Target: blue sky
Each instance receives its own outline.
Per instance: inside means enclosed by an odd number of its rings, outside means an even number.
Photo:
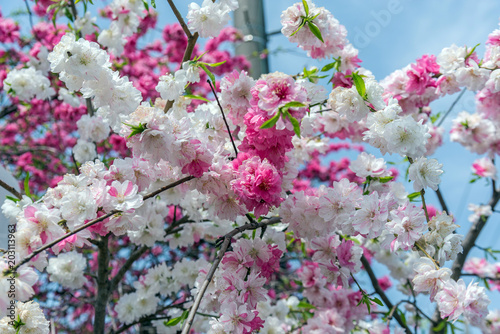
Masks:
[[[481,58],[484,51],[484,44],[489,33],[498,27],[500,12],[500,0],[467,1],[463,0],[421,0],[417,1],[403,0],[353,0],[349,1],[329,0],[316,0],[315,5],[326,7],[347,28],[349,40],[360,50],[359,56],[363,61],[362,65],[373,72],[377,80],[381,80],[393,71],[405,66],[424,54],[438,54],[443,48],[452,44],[472,46],[481,43],[477,50]],[[470,202],[478,204],[487,201],[492,191],[482,180],[472,185],[468,183],[471,175],[470,165],[477,156],[472,155],[459,145],[450,142],[445,134],[445,145],[438,149],[434,157],[444,164],[441,188],[448,205],[462,227],[461,233],[465,233],[468,226],[466,205]],[[270,37],[268,47],[271,52],[281,49],[286,50],[269,56],[270,71],[280,71],[291,74],[300,72],[304,66],[321,66],[326,63],[309,59],[283,36],[279,34]],[[279,14],[295,1],[265,0],[267,32],[280,30]],[[494,214],[485,232],[481,235],[479,243],[483,246],[493,246],[499,248],[498,239],[500,228],[498,222],[498,214]],[[454,115],[463,110],[473,112],[473,93],[468,93],[462,98],[444,124],[448,131]],[[159,13],[159,27],[176,21],[165,0],[157,0],[157,9]],[[1,2],[2,14],[6,16],[15,9],[25,8],[22,1]],[[430,105],[436,111],[445,111],[456,97],[446,97]],[[176,4],[185,18],[188,1],[177,0]],[[436,196],[430,191],[426,200],[438,206]],[[398,161],[396,156],[386,156],[387,160]],[[472,255],[481,256],[479,252],[473,250]],[[96,5],[100,5],[101,0],[93,0]]]

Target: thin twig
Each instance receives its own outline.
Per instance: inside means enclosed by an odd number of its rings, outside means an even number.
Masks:
[[[437,124],[438,128],[443,123],[445,119],[449,114],[460,99],[464,94],[466,90],[465,88],[464,88],[459,95],[451,105],[450,107],[445,114],[439,121]]]
[[[188,38],[192,37],[193,36],[186,24],[182,16],[175,5],[172,0],[167,0],[173,12],[185,33]]]
[[[425,190],[423,189],[422,188],[420,192],[422,201],[422,206],[424,210],[426,218],[426,221],[429,222],[430,220],[426,204],[424,194],[425,196]]]
[[[238,151],[232,136],[230,129],[221,105],[219,100],[218,99],[216,92],[212,84],[210,79],[207,80],[207,81],[214,95],[220,110],[222,114],[223,119],[227,129],[231,142],[235,152],[235,158],[237,157],[238,153]]]
[[[210,269],[197,294],[193,305],[190,310],[189,314],[182,330],[182,334],[189,334],[193,321],[205,292],[209,285],[214,275],[216,270],[229,246],[233,237],[242,232],[246,230],[251,230],[259,228],[265,226],[275,224],[281,221],[281,217],[272,217],[274,218],[267,219],[259,223],[249,223],[239,227],[230,232],[223,237],[224,241],[219,251],[215,260]]]
[[[15,266],[6,272],[16,272],[18,268],[28,262],[36,256],[42,252],[50,248],[69,237],[81,231],[102,221],[118,213],[123,212],[119,210],[113,210],[108,213],[85,224],[66,234],[57,239],[52,242],[45,245],[39,248],[32,253],[21,261]],[[189,176],[163,187],[158,190],[151,193],[143,197],[143,201],[144,200],[151,198],[162,192],[194,178],[193,176]]]
[[[34,27],[33,20],[32,16],[33,16],[31,11],[27,0],[24,0],[26,7],[29,17],[30,27],[31,27],[31,31],[33,31],[33,25]]]
[[[110,284],[110,291],[114,291],[117,286],[126,273],[130,268],[134,262],[142,256],[149,248],[149,247],[145,246],[145,245],[133,252],[127,260],[120,268],[117,274],[111,279]]]
[[[435,191],[441,206],[443,211],[444,211],[449,215],[450,213],[448,208],[446,204],[443,196],[438,186],[438,189]]]
[[[186,24],[182,16],[176,7],[172,0],[167,0],[178,21],[183,29],[187,37],[188,41],[183,57],[181,64],[181,68],[183,63],[190,60],[199,35],[197,31],[193,34],[192,34]],[[172,107],[175,101],[170,100],[165,104],[164,112],[167,113]]]
[[[4,188],[6,190],[15,196],[19,199],[21,200],[22,199],[22,195],[13,187],[12,187],[6,183],[4,181],[0,180],[0,187]]]

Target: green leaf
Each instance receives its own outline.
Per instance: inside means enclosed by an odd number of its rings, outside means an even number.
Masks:
[[[475,50],[480,44],[479,42],[478,44],[473,47],[470,52],[466,55],[465,60],[466,60],[473,54]]]
[[[279,111],[277,114],[270,119],[263,123],[260,128],[261,129],[271,128],[275,126],[275,125],[279,119],[281,114]]]
[[[484,280],[484,284],[487,289],[490,290],[491,290],[491,289],[487,280],[488,279],[482,279]]]
[[[129,126],[132,131],[130,135],[126,138],[130,138],[145,131],[147,128],[146,123],[141,123],[138,125],[134,125],[125,123],[121,123],[127,126]]]
[[[184,96],[184,97],[192,99],[201,100],[208,102],[210,102],[210,100],[204,97],[196,95],[188,94],[182,96]]]
[[[410,200],[413,199],[414,199],[420,196],[421,195],[420,192],[415,192],[413,193],[412,193],[407,196],[409,200],[410,198]]]
[[[303,19],[299,26],[290,36],[290,37],[294,35],[305,25],[306,21],[306,20]]]
[[[326,72],[330,70],[336,66],[336,62],[332,62],[334,63],[330,63],[324,66],[321,70],[321,72]]]
[[[214,85],[215,87],[215,77],[205,65],[201,63],[200,66],[207,74]]]
[[[307,23],[310,30],[320,41],[324,43],[324,41],[322,37],[320,29],[314,23],[310,21],[307,22]]]
[[[309,14],[309,8],[306,0],[302,0],[303,6],[304,6],[304,10],[307,17]]]
[[[156,9],[156,5],[155,0],[151,0],[151,3],[152,7]]]
[[[280,108],[282,108],[286,109],[293,108],[305,107],[307,106],[302,103],[297,101],[293,101],[289,102]]]
[[[16,203],[20,201],[20,199],[7,195],[6,194],[6,199],[8,199]]]
[[[164,321],[164,325],[168,327],[171,327],[176,325],[182,321],[187,318],[188,314],[188,312],[187,310],[183,312],[181,316],[174,318],[171,319],[167,321]]]
[[[205,63],[205,65],[207,65],[211,67],[217,67],[227,62],[225,61],[221,61],[223,62],[213,63],[214,64]]]
[[[392,176],[387,176],[383,177],[380,177],[379,180],[380,183],[386,183],[394,179],[394,177]]]
[[[147,1],[145,0],[143,0],[143,3],[145,7],[146,11],[149,11],[149,5]]]
[[[355,71],[352,75],[352,78],[356,88],[359,94],[362,98],[364,98],[366,94],[366,89],[364,81],[362,77],[356,72]]]
[[[441,112],[436,113],[438,114],[432,115],[430,117],[432,125],[433,124],[440,118],[441,114]]]
[[[29,185],[29,181],[30,175],[28,171],[24,180],[24,191],[26,195],[30,198],[32,198],[32,196],[30,192]]]
[[[406,325],[407,323],[405,315],[401,310],[397,309],[397,311],[399,314],[403,323],[404,324]]]
[[[65,7],[64,12],[65,15],[72,23],[74,20],[73,16],[68,8],[69,7]]]
[[[311,309],[315,309],[317,308],[313,305],[306,302],[302,300],[301,300],[297,306],[298,308]]]
[[[370,300],[381,306],[385,306],[384,305],[378,298],[371,298]]]
[[[447,322],[445,321],[441,321],[443,322],[440,322],[437,326],[433,327],[433,330],[436,332],[440,332],[438,331],[444,330],[442,329],[446,326]]]
[[[295,134],[300,138],[301,138],[300,129],[300,124],[297,119],[290,115],[288,111],[286,113],[287,118],[289,119],[293,126]]]

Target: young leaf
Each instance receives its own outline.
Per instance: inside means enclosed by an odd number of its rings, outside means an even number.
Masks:
[[[301,300],[297,306],[299,308],[311,309],[315,309],[316,307],[313,305],[306,302],[302,300],[302,302]]]
[[[446,321],[441,321],[443,322],[440,322],[437,326],[433,327],[433,331],[438,332],[440,332],[445,327],[447,323]]]
[[[322,37],[320,29],[314,23],[310,21],[307,22],[307,23],[310,30],[320,41],[324,43],[324,41]]]
[[[164,321],[164,325],[169,327],[174,326],[181,322],[182,321],[187,318],[188,314],[188,312],[186,309],[179,317],[173,318],[167,321]]]
[[[277,114],[267,121],[262,124],[260,128],[261,129],[271,128],[275,126],[275,125],[279,119],[281,113],[279,111]]]
[[[202,68],[207,74],[214,85],[215,87],[215,77],[208,69],[204,64],[200,64],[200,68],[201,66]]]
[[[151,0],[151,3],[152,7],[156,9],[156,5],[155,0]]]
[[[364,81],[362,77],[356,72],[355,71],[352,75],[352,78],[356,88],[360,96],[364,98],[366,94],[366,89]]]
[[[124,125],[129,126],[132,131],[128,137],[129,138],[130,138],[145,131],[147,128],[146,123],[141,123],[138,125],[133,125],[125,123],[123,123]]]
[[[305,25],[306,21],[303,19],[299,26],[290,36],[290,37],[294,35]]]
[[[384,177],[380,177],[379,180],[380,183],[386,183],[392,180],[393,179],[395,178],[392,176],[386,176]]]
[[[210,100],[201,96],[189,94],[184,95],[185,98],[196,99],[196,100],[200,100],[208,102],[210,102]]]
[[[413,199],[414,199],[420,196],[421,195],[420,192],[415,192],[413,193],[412,193],[407,196],[409,200],[410,198],[410,200]]]
[[[475,50],[480,44],[476,44],[478,45],[475,45],[467,55],[466,54],[465,60],[466,60],[473,54]]]
[[[211,67],[217,67],[227,62],[225,61],[221,61],[223,62],[213,63],[214,64],[205,63],[205,65],[207,65]]]
[[[16,203],[20,201],[20,199],[7,195],[6,198],[7,199],[8,199]]]
[[[307,17],[309,14],[309,8],[306,0],[302,0],[303,6],[304,6],[304,10]]]
[[[29,181],[30,175],[28,171],[24,180],[24,191],[26,195],[30,198],[32,198],[32,196],[30,192],[29,185]]]
[[[290,108],[294,108],[305,107],[307,106],[302,103],[297,101],[291,101],[293,102],[289,102],[282,107],[283,108],[289,109]]]
[[[287,112],[286,115],[288,119],[289,119],[293,126],[295,134],[300,138],[301,138],[300,129],[300,124],[297,119],[292,116]]]
[[[174,326],[178,324],[181,320],[182,316],[178,316],[180,317],[173,318],[167,321],[164,321],[164,325],[168,327]]]
[[[336,63],[337,62],[333,62],[333,63],[328,64],[324,66],[321,70],[321,72],[326,72],[330,70],[335,67]]]
[[[378,298],[371,298],[370,300],[381,306],[385,306],[384,305]]]

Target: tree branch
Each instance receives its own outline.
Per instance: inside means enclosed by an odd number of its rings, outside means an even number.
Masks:
[[[389,300],[387,296],[380,286],[376,277],[367,259],[362,255],[361,260],[363,266],[368,274],[374,288],[377,293],[382,299],[389,310],[392,310],[394,307],[390,300]],[[394,317],[401,327],[404,328],[407,334],[411,334],[412,332],[404,322],[398,313],[394,311]]]
[[[110,284],[108,279],[109,271],[109,263],[110,257],[108,245],[109,234],[106,236],[102,237],[98,245],[98,263],[97,290],[94,319],[94,334],[104,334],[106,313],[106,307],[110,293]]]
[[[182,16],[175,5],[172,0],[167,0],[173,12],[185,33],[188,38],[188,39],[193,36],[186,24]]]
[[[464,239],[462,243],[462,247],[463,249],[462,253],[457,254],[457,257],[453,263],[451,268],[452,272],[451,278],[456,281],[460,278],[462,269],[468,254],[474,245],[482,230],[485,226],[490,216],[480,216],[472,225],[470,229]],[[492,184],[493,192],[488,205],[490,205],[493,210],[500,199],[500,192],[496,188],[496,184],[494,180],[492,180]],[[434,324],[437,325],[441,319],[439,310],[436,308],[433,316]],[[431,326],[430,333],[442,333],[445,331],[434,331]]]
[[[450,212],[444,200],[444,198],[439,188],[435,191],[441,206],[443,211],[446,211],[447,215],[448,214],[449,216]]]
[[[71,236],[110,217],[118,213],[123,212],[119,210],[112,210],[112,211],[98,218],[94,219],[70,232],[64,235],[50,243],[43,246],[34,251],[29,256],[25,258],[12,268],[6,271],[7,273],[16,272],[19,267],[25,264],[35,257],[35,256],[59,243],[60,242]],[[165,186],[143,197],[143,200],[145,200],[153,197],[164,191],[174,187],[181,184],[194,178],[194,176],[189,176]],[[60,222],[65,222],[64,220]]]
[[[281,221],[281,217],[272,217],[274,218],[267,219],[259,223],[249,223],[234,229],[234,230],[225,235],[223,238],[218,238],[224,240],[215,260],[210,269],[197,294],[193,305],[190,310],[189,314],[182,330],[182,334],[187,334],[189,333],[196,314],[204,294],[214,275],[216,270],[229,246],[233,237],[242,232],[246,230],[253,230],[262,227],[270,225],[275,224]]]
[[[134,262],[142,256],[142,255],[150,248],[146,246],[142,246],[142,247],[133,252],[127,260],[121,267],[117,274],[111,279],[110,286],[110,291],[114,291],[119,283],[126,273],[130,268]]]
[[[4,188],[6,190],[15,196],[19,199],[21,200],[22,199],[22,195],[13,187],[12,187],[6,183],[4,181],[0,180],[0,187]]]

